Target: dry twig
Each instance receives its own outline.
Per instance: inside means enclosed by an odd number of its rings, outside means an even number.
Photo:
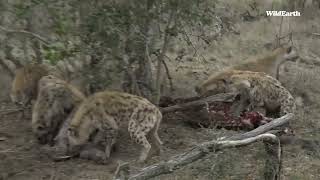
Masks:
[[[19,112],[23,111],[25,109],[20,108],[18,109],[10,109],[2,111],[0,111],[0,115],[6,115]]]
[[[174,90],[173,85],[172,78],[170,74],[169,69],[165,61],[165,60],[162,59],[162,62],[165,68],[167,77],[169,81],[170,87],[170,91],[172,92]]]
[[[129,168],[129,163],[124,163],[118,162],[118,166],[115,172],[113,179],[122,180],[126,180],[128,178],[129,174],[130,166]]]
[[[45,38],[39,35],[28,31],[22,30],[14,30],[8,29],[2,26],[0,26],[0,30],[1,30],[7,33],[19,33],[28,35],[38,39],[43,42],[44,45],[48,47],[50,44]]]

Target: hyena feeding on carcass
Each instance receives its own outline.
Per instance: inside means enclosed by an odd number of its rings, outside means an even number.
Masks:
[[[58,142],[63,138],[67,145],[67,154],[72,156],[76,155],[85,156],[85,154],[91,150],[93,150],[100,155],[102,162],[105,162],[110,156],[111,151],[118,138],[120,130],[127,129],[132,140],[143,146],[139,159],[140,163],[144,161],[149,157],[149,153],[151,149],[151,145],[148,140],[147,137],[151,140],[152,146],[156,148],[157,155],[160,153],[162,143],[158,135],[158,129],[162,119],[162,115],[159,109],[145,98],[125,93],[110,91],[105,91],[103,92],[96,93],[83,101],[66,124],[62,127],[61,132],[57,137]]]

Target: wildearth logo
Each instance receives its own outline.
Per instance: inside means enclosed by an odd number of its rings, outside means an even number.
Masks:
[[[266,15],[269,16],[300,16],[300,12],[298,11],[289,12],[285,11],[266,11]]]

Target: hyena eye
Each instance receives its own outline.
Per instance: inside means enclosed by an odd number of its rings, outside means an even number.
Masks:
[[[37,130],[41,131],[45,129],[45,127],[43,126],[39,126],[38,125]]]
[[[292,46],[291,45],[288,49],[287,47],[287,53],[289,54],[292,50]]]
[[[75,131],[71,128],[68,128],[68,132],[71,136],[75,136],[75,137],[79,135],[75,132],[77,131]]]
[[[227,82],[225,79],[221,79],[221,83],[222,81],[225,85]]]

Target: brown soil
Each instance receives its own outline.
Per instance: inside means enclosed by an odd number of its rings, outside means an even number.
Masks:
[[[119,151],[113,154],[109,164],[105,165],[100,165],[88,160],[75,159],[59,162],[55,162],[43,151],[43,147],[37,144],[32,134],[30,124],[30,111],[27,118],[20,119],[20,113],[15,113],[3,115],[1,112],[16,107],[10,103],[1,101],[0,107],[0,180],[32,180],[39,179],[62,180],[110,180],[119,160],[131,163],[131,172],[137,171],[141,167],[149,165],[186,151],[193,146],[199,143],[238,132],[224,130],[193,128],[184,123],[180,116],[173,114],[165,115],[159,134],[164,143],[162,156],[150,159],[146,164],[137,164],[134,160],[138,157],[140,148],[136,146],[123,136],[120,146]],[[293,40],[295,46],[299,51],[301,57],[298,62],[286,62],[281,72],[280,80],[293,94],[299,101],[297,116],[292,122],[296,140],[284,146],[282,180],[315,180],[320,179],[320,115],[319,111],[320,105],[320,80],[319,75],[320,69],[319,36],[311,34],[320,32],[320,10],[311,11],[307,8],[302,17],[284,18],[283,32],[294,31]],[[232,13],[231,23],[239,33],[227,33],[205,49],[198,49],[197,54],[206,57],[206,62],[202,57],[193,57],[194,51],[193,47],[188,47],[184,50],[190,53],[180,62],[172,61],[168,63],[173,78],[176,91],[172,94],[176,96],[191,96],[195,94],[193,88],[209,74],[247,58],[267,52],[266,45],[274,40],[275,36],[278,32],[281,18],[277,17],[257,19],[253,21],[244,21],[238,17],[250,7],[237,0],[229,1],[219,1],[217,8],[224,14]],[[262,143],[256,143],[249,146],[235,149],[230,149],[208,155],[205,159],[197,161],[171,174],[160,176],[154,179],[172,180],[197,179],[201,180],[212,179],[262,179],[264,162],[267,157]],[[168,53],[168,57],[175,59],[180,48],[186,45],[176,44],[177,48],[173,48],[173,52]],[[194,39],[194,45],[198,47],[198,40]]]

